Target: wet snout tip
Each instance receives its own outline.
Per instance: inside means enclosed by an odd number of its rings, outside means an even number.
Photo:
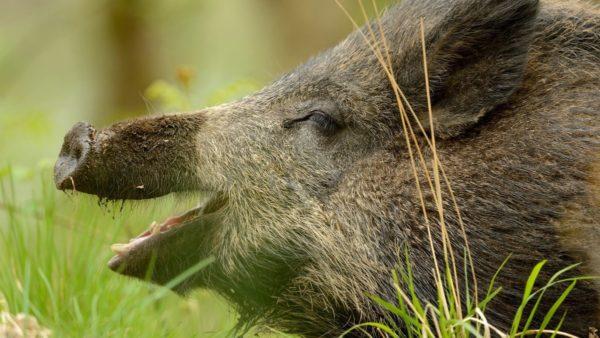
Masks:
[[[89,123],[83,122],[77,122],[65,136],[63,144],[57,161],[54,167],[54,180],[56,187],[60,190],[76,190],[76,174],[84,164],[89,151],[92,145],[95,129]]]

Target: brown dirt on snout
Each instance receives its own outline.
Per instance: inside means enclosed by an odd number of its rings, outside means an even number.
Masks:
[[[589,334],[588,338],[600,338],[598,329],[594,328],[595,327],[590,327],[589,330]]]

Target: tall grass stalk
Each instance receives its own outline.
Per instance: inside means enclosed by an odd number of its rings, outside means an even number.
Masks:
[[[556,330],[546,330],[546,327],[577,282],[585,277],[562,281],[561,283],[570,283],[545,316],[542,325],[539,329],[529,329],[545,291],[549,287],[554,286],[561,274],[574,268],[570,267],[556,273],[548,283],[536,291],[532,290],[544,262],[534,267],[528,280],[522,302],[517,311],[510,332],[504,332],[493,326],[492,322],[486,318],[485,311],[489,302],[501,292],[501,288],[493,288],[497,274],[493,277],[487,292],[480,301],[478,283],[470,247],[462,217],[452,187],[437,151],[427,60],[424,18],[419,19],[420,37],[429,123],[428,134],[410,103],[398,84],[396,79],[387,38],[381,23],[381,15],[374,0],[371,1],[375,16],[376,32],[369,23],[366,27],[367,32],[363,31],[339,0],[334,0],[361,35],[364,41],[377,58],[393,89],[402,124],[404,141],[410,160],[412,172],[427,232],[428,241],[433,263],[432,271],[437,293],[436,299],[419,299],[416,294],[410,268],[411,262],[407,259],[405,263],[407,268],[399,279],[393,271],[393,283],[398,295],[395,303],[371,295],[373,301],[385,309],[397,319],[386,323],[365,323],[352,328],[348,332],[369,327],[392,337],[408,336],[437,337],[490,337],[494,335],[501,337],[517,337],[551,332],[555,335],[571,337],[573,335]],[[444,194],[442,184],[445,186],[457,218],[463,242],[465,268],[464,289],[460,288],[455,249],[449,235],[443,202]],[[429,189],[433,194],[433,199],[437,213],[437,227],[433,226],[425,204],[424,189]],[[423,140],[431,152],[431,168],[427,165],[418,137]],[[441,238],[442,254],[439,258],[435,247],[433,231],[438,231]],[[535,303],[525,323],[521,326],[526,306],[535,299]],[[362,0],[358,0],[364,21],[368,23],[368,15]],[[422,187],[419,178],[419,171],[425,176],[426,186]],[[396,321],[402,322],[402,330],[397,330]],[[498,273],[504,267],[506,261],[499,268]],[[416,133],[413,124],[418,128]],[[467,300],[463,305],[462,298]]]

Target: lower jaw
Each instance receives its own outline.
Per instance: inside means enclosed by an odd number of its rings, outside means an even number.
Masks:
[[[206,240],[208,229],[220,222],[228,199],[222,194],[217,194],[205,203],[182,214],[168,218],[160,224],[155,223],[151,224],[150,228],[131,240],[126,244],[112,244],[111,249],[117,254],[108,261],[108,267],[119,273],[139,278],[148,278],[146,270],[153,269],[153,264],[159,264],[172,265],[171,261],[178,262],[186,261],[190,257],[198,257],[194,252],[198,250]]]
[[[161,234],[171,231],[194,219],[199,217],[204,213],[205,207],[204,205],[198,205],[198,206],[179,215],[170,217],[161,223],[154,222],[150,224],[148,229],[136,237],[129,240],[128,244],[121,244],[119,243],[111,245],[111,250],[118,255],[123,255],[128,253],[133,250],[138,246],[151,239],[155,236]]]

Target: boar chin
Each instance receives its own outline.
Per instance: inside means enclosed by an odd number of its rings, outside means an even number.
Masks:
[[[207,242],[210,235],[222,222],[226,212],[227,198],[222,194],[218,193],[213,195],[208,201],[180,215],[171,217],[159,224],[155,222],[144,232],[131,240],[126,244],[113,244],[110,248],[117,254],[108,261],[109,268],[118,273],[162,285],[166,284],[199,262],[208,257],[210,248]],[[174,291],[182,294],[199,284],[198,276],[193,275],[173,287]]]

